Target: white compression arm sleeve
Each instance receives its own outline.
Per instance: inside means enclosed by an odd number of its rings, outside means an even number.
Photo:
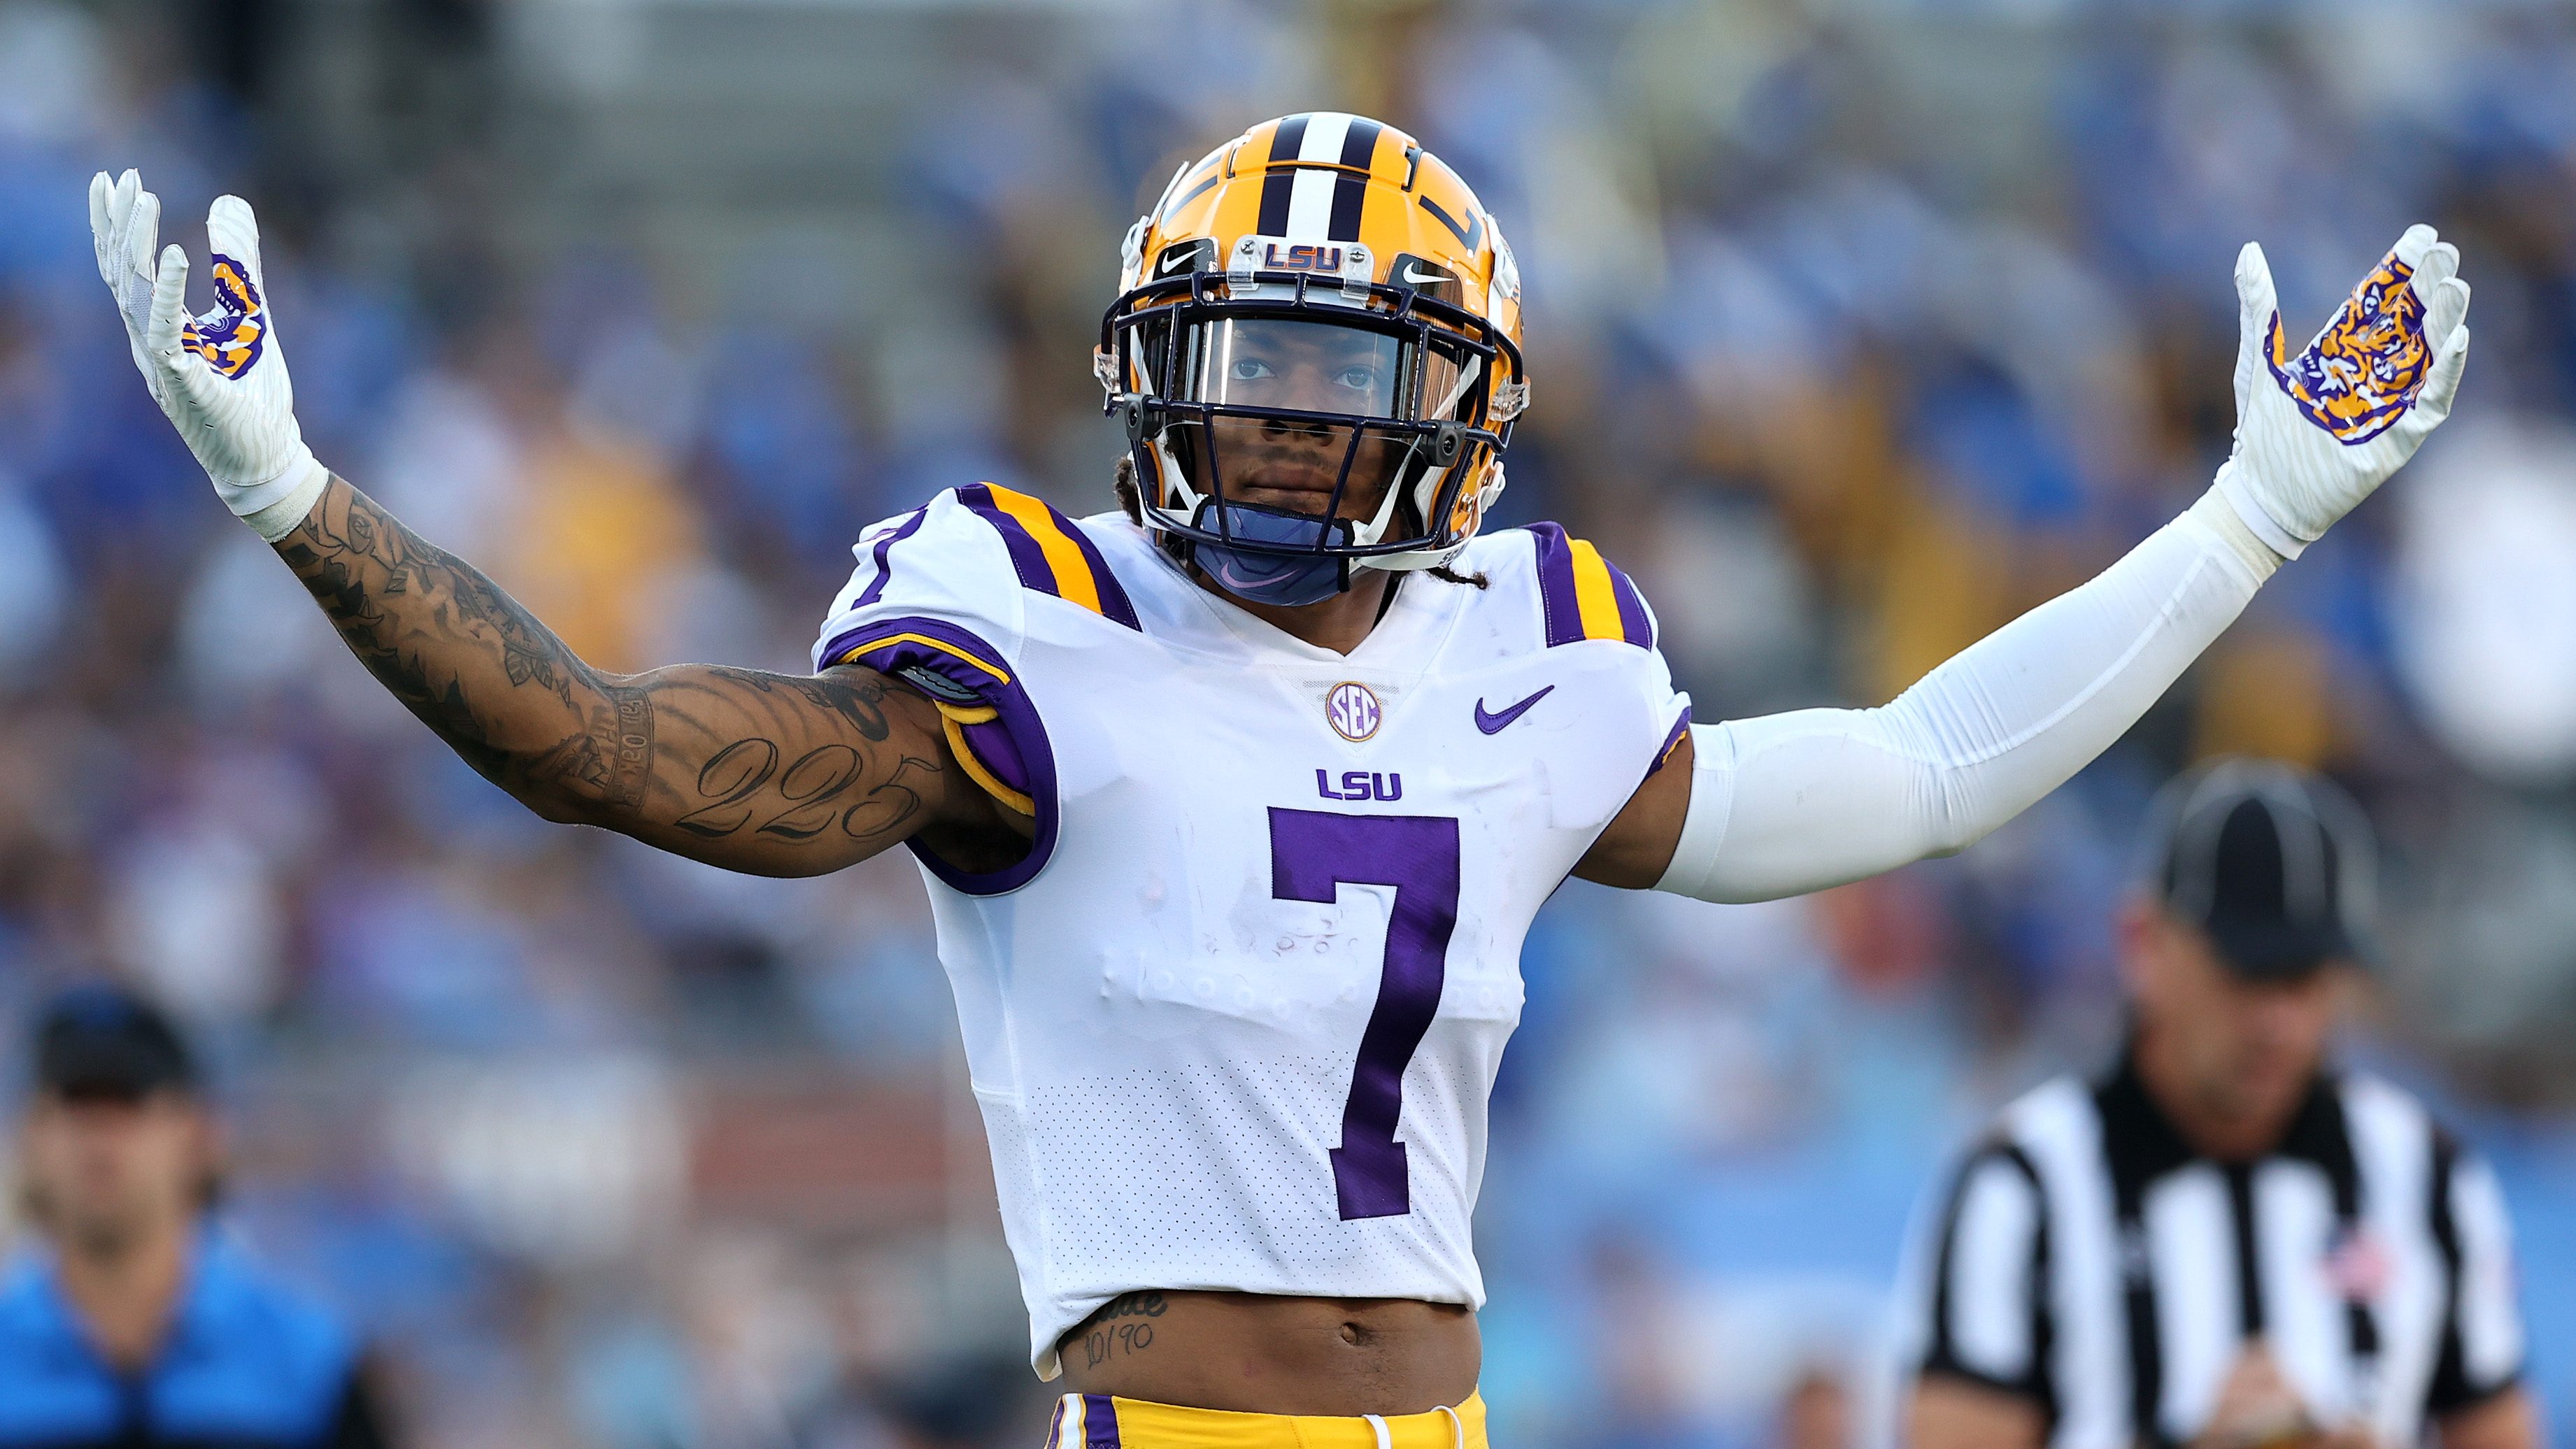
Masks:
[[[1869,710],[1814,709],[1693,728],[1692,794],[1676,855],[1656,888],[1712,901],[1745,902],[1794,895],[1866,877],[1917,859],[1961,850],[2063,783],[2126,731],[2238,614],[2280,561],[2215,489],[2096,578],[2023,616],[1944,663],[1891,703]]]

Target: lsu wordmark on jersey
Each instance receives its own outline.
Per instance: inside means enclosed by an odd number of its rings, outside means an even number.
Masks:
[[[1487,1092],[1524,998],[1517,960],[1534,913],[1678,739],[1689,713],[1654,645],[1654,619],[1633,584],[1589,545],[1548,524],[1475,537],[1453,562],[1486,586],[1422,580],[1401,589],[1375,630],[1348,656],[1304,643],[1203,589],[1141,527],[1116,513],[1075,520],[1010,489],[978,484],[872,530],[814,653],[817,668],[855,662],[902,678],[940,704],[958,761],[991,793],[1037,821],[1027,858],[995,875],[965,875],[918,846],[959,1011],[1041,1373],[1053,1377],[1056,1339],[1113,1295],[1144,1285],[1482,1304],[1468,1225],[1483,1167]]]

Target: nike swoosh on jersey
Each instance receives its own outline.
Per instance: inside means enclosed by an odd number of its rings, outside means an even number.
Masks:
[[[1475,722],[1480,731],[1488,735],[1496,734],[1507,727],[1556,688],[1551,684],[1499,712],[1488,713],[1479,697],[1474,710]]]

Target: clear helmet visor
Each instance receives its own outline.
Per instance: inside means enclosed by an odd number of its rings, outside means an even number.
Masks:
[[[1286,513],[1349,520],[1371,539],[1388,537],[1401,490],[1423,476],[1427,440],[1413,429],[1371,426],[1457,418],[1468,409],[1466,381],[1479,373],[1472,355],[1379,330],[1332,321],[1266,317],[1222,317],[1185,327],[1175,392],[1188,401],[1215,405],[1216,411],[1182,430],[1199,491],[1218,507],[1247,504]],[[1396,535],[1421,531],[1421,520],[1409,519]]]
[[[1457,405],[1458,359],[1438,349],[1422,350],[1389,333],[1329,322],[1278,318],[1224,318],[1190,329],[1194,367],[1183,391],[1191,400],[1244,407],[1273,408],[1380,419],[1439,417]]]

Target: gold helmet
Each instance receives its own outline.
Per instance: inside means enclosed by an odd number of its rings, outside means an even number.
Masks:
[[[1094,367],[1129,438],[1146,525],[1240,596],[1280,604],[1310,603],[1348,586],[1352,567],[1404,570],[1442,566],[1466,546],[1504,485],[1500,455],[1529,396],[1520,354],[1519,273],[1497,226],[1458,175],[1398,129],[1342,112],[1311,112],[1262,123],[1178,173],[1124,240],[1119,296],[1106,313]]]

